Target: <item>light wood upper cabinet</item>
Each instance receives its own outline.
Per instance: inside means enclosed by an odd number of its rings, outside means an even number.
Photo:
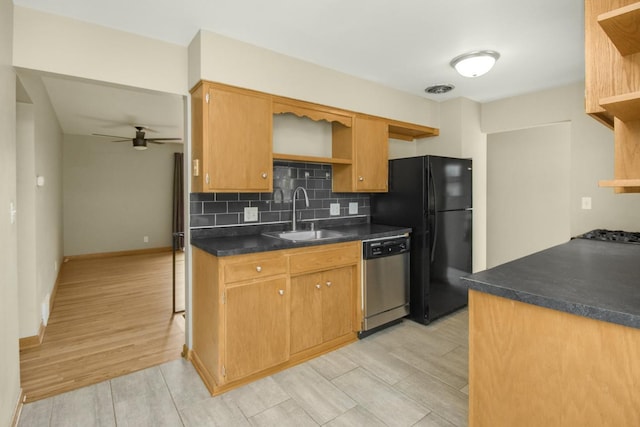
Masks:
[[[265,94],[202,81],[192,92],[192,192],[271,192],[273,184],[272,169],[272,121],[271,98]]]
[[[617,193],[640,193],[640,146],[637,142],[640,138],[640,114],[637,110],[640,106],[640,2],[628,0],[585,0],[585,104],[587,113],[614,130],[615,147],[614,152],[614,179],[599,182],[600,186],[613,187]]]
[[[412,141],[417,138],[436,136],[440,133],[436,128],[368,115],[332,107],[201,80],[191,91],[192,113],[192,163],[191,167],[192,183],[191,192],[271,192],[273,188],[273,159],[332,164],[334,173],[333,190],[337,192],[387,192],[388,145],[390,138]],[[326,121],[332,125],[332,157],[318,157],[285,153],[273,153],[273,114],[290,114],[316,121]]]
[[[333,192],[386,192],[388,187],[388,160],[389,124],[381,119],[357,115],[354,119],[353,127],[333,126],[333,143],[332,147],[334,156],[352,159],[352,165],[342,165],[338,164],[333,166]]]

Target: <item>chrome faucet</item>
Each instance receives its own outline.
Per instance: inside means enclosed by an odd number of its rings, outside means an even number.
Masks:
[[[309,201],[307,192],[304,187],[300,187],[302,186],[296,188],[293,192],[292,197],[292,231],[296,231],[296,200],[297,194],[299,190],[302,190],[305,199],[305,203],[307,208],[309,207]]]

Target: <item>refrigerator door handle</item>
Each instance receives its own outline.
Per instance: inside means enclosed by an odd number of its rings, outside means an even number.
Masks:
[[[436,244],[437,242],[437,201],[436,186],[432,172],[432,168],[429,162],[429,180],[431,185],[433,189],[433,222],[434,224],[432,236],[432,245],[431,247],[430,260],[432,264],[434,261]]]

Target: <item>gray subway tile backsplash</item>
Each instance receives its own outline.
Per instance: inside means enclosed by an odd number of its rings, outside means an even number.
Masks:
[[[370,195],[365,193],[332,193],[332,172],[331,165],[326,164],[274,161],[274,193],[190,193],[190,228],[197,228],[226,226],[244,224],[255,225],[256,222],[244,222],[244,207],[257,207],[259,212],[259,223],[291,222],[291,198],[293,190],[300,185],[306,189],[309,197],[309,207],[305,206],[302,200],[297,201],[296,209],[300,216],[298,219],[307,220],[364,216],[370,216]],[[340,203],[340,216],[331,216],[329,208],[331,203]],[[358,203],[358,214],[348,214],[350,201]]]

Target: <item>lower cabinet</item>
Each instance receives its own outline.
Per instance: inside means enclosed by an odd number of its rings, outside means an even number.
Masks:
[[[226,320],[225,375],[227,381],[232,381],[279,364],[285,362],[289,355],[289,318],[288,301],[289,295],[286,277],[226,288],[225,302]]]
[[[291,285],[291,353],[294,354],[351,333],[353,329],[353,267],[344,267],[317,273],[307,274],[292,278]]]
[[[197,248],[193,249],[192,307],[193,329],[193,344],[189,353],[194,366],[212,394],[217,394],[309,359],[339,346],[356,340],[361,314],[359,307],[361,242],[347,242],[313,247],[224,257],[216,257]]]

